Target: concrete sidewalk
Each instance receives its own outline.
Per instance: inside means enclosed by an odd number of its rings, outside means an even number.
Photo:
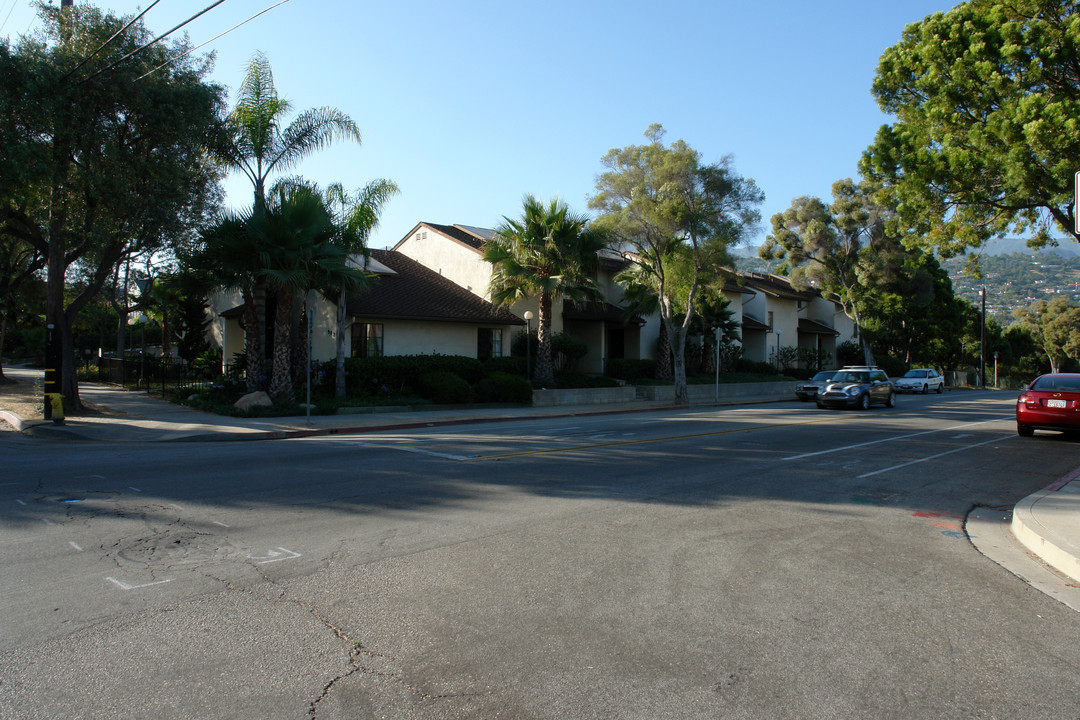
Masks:
[[[492,422],[509,422],[541,418],[566,417],[676,409],[666,402],[643,402],[555,407],[463,408],[400,409],[349,415],[249,419],[218,416],[174,404],[147,394],[106,385],[79,383],[82,400],[109,412],[104,416],[69,418],[60,426],[49,421],[21,418],[0,410],[0,417],[27,436],[63,441],[145,442],[266,440]],[[1018,503],[1012,515],[1011,530],[1017,540],[1055,569],[1080,583],[1080,469]],[[701,403],[694,407],[717,407],[721,405],[748,405],[789,400],[773,396],[732,398],[726,401]],[[32,382],[42,372],[24,368],[5,368],[5,374]]]

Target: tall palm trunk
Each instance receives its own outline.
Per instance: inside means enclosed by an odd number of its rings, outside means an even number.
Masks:
[[[536,363],[533,380],[536,385],[545,386],[553,384],[554,380],[554,367],[552,355],[551,329],[552,321],[552,293],[544,292],[539,296],[538,315],[538,337]]]
[[[346,399],[345,357],[346,329],[346,292],[343,287],[338,293],[337,308],[337,327],[336,350],[335,381],[335,397],[342,399]]]
[[[274,344],[272,376],[269,388],[269,394],[274,402],[289,402],[293,400],[293,385],[291,371],[291,348],[290,337],[292,290],[284,286],[277,292],[274,328]]]

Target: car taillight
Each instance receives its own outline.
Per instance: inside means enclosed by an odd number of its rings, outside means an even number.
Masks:
[[[1027,402],[1028,398],[1026,393],[1021,393],[1018,398],[1017,402],[1020,404]]]

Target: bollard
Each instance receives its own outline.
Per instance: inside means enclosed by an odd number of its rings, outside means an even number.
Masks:
[[[63,395],[59,393],[47,393],[51,409],[51,418],[53,423],[57,425],[64,425]]]

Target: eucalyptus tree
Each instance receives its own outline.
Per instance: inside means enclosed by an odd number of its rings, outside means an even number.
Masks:
[[[852,319],[863,347],[866,364],[873,364],[873,356],[862,330],[863,323],[860,311],[865,297],[872,290],[862,278],[863,251],[883,242],[886,230],[884,213],[871,197],[874,186],[866,182],[856,183],[849,178],[836,181],[832,187],[833,202],[828,205],[818,198],[809,196],[796,198],[788,209],[771,217],[772,232],[759,249],[759,256],[764,259],[785,260],[792,285],[799,288],[813,288],[826,297],[833,296],[838,299],[848,317]]]
[[[613,237],[613,247],[641,269],[641,275],[657,294],[659,309],[674,359],[675,402],[687,403],[685,360],[686,339],[696,311],[695,301],[702,278],[727,261],[727,248],[741,241],[760,219],[757,207],[765,198],[752,179],[744,178],[734,172],[730,156],[712,164],[704,164],[699,153],[680,140],[665,147],[663,127],[655,123],[644,133],[650,144],[610,150],[601,161],[608,170],[597,178],[595,195],[590,198],[589,207],[600,212],[595,223]],[[681,263],[690,269],[683,283],[673,283],[672,271]],[[675,316],[681,309],[683,321],[676,327]],[[682,296],[676,303],[675,292]]]
[[[1051,367],[1051,372],[1059,372],[1062,361],[1066,358],[1076,360],[1080,359],[1080,308],[1064,297],[1057,297],[1049,301],[1041,300],[1026,308],[1019,308],[1014,311],[1014,316],[1022,327],[1030,332],[1046,355]]]
[[[574,213],[561,199],[553,198],[546,204],[531,194],[524,196],[522,217],[512,220],[507,217],[484,247],[482,258],[494,266],[490,286],[492,302],[497,305],[509,305],[535,296],[538,300],[537,323],[537,356],[532,381],[541,385],[551,384],[554,377],[551,337],[553,301],[560,297],[587,300],[600,299],[600,293],[595,278],[598,265],[598,253],[605,245],[605,236],[589,225],[587,215]]]
[[[385,179],[375,179],[354,194],[348,193],[340,183],[331,184],[322,195],[336,225],[335,245],[340,247],[351,257],[360,256],[364,261],[359,266],[366,269],[367,243],[371,233],[378,225],[383,210],[391,198],[399,193],[399,188],[393,181]],[[342,278],[347,281],[329,287],[337,289],[336,325],[337,323],[335,390],[336,397],[342,398],[346,397],[345,348],[347,328],[347,291],[356,285],[355,278]]]
[[[47,322],[55,327],[65,408],[70,413],[81,410],[74,363],[61,361],[76,355],[71,329],[74,319],[101,290],[120,260],[133,254],[154,252],[179,243],[194,232],[220,200],[219,173],[206,159],[205,142],[216,134],[223,111],[222,89],[205,81],[210,65],[188,54],[185,42],[149,44],[152,36],[141,22],[131,22],[87,4],[60,8],[37,2],[42,28],[36,35],[21,38],[13,48],[3,39],[0,45],[0,232],[30,245],[47,258]],[[78,278],[78,292],[66,297],[68,279]]]

